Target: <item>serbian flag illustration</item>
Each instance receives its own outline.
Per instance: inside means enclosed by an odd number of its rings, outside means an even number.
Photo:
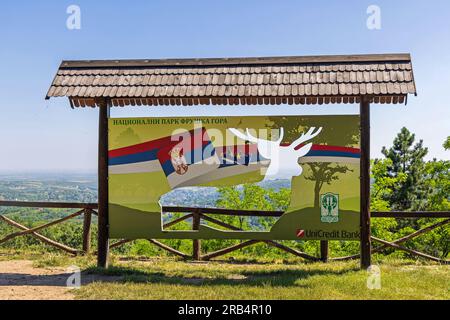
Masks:
[[[271,160],[263,157],[258,150],[258,143],[246,143],[215,146],[211,140],[206,129],[201,127],[189,131],[185,131],[146,142],[109,151],[109,174],[123,174],[153,172],[164,172],[171,190],[177,187],[200,185],[234,176],[255,172],[261,170],[262,174],[271,164]],[[322,163],[330,162],[345,163],[359,163],[360,152],[358,148],[313,144],[308,153],[295,162],[302,163],[309,163],[313,162]],[[280,145],[280,150],[283,148],[288,149],[290,145]],[[298,145],[295,149],[302,147],[304,145]],[[281,159],[283,164],[287,159]],[[279,178],[280,175],[273,178]]]
[[[165,146],[158,151],[157,157],[163,170],[172,189],[178,187],[189,185],[195,185],[210,181],[209,173],[220,167],[220,161],[217,155],[213,144],[209,137],[205,128],[201,128],[171,137],[171,141]]]
[[[165,137],[155,140],[109,151],[109,157],[108,161],[109,167],[109,174],[125,174],[149,172],[161,171],[161,166],[158,160],[157,155],[161,148],[171,142],[171,136]]]
[[[201,179],[194,179],[204,175],[218,168],[221,163],[217,156],[213,145],[204,127],[193,130],[122,148],[109,151],[109,174],[125,174],[163,171],[168,179],[169,185],[173,188],[189,184],[197,184],[211,180],[206,176]]]
[[[257,144],[246,143],[248,144],[233,145],[216,147],[216,153],[220,161],[220,165],[216,171],[209,173],[209,178],[211,181],[218,180],[232,176],[258,171],[263,167],[267,167],[271,160],[266,159],[259,154]]]

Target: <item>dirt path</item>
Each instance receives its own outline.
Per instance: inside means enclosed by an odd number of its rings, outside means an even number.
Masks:
[[[37,268],[33,267],[32,262],[25,260],[13,260],[9,261],[0,261],[0,300],[72,300],[74,296],[70,289],[66,287],[66,282],[70,274],[63,268]]]
[[[28,260],[12,260],[8,261],[0,261],[0,300],[70,300],[74,299],[74,289],[68,288],[66,284],[68,279],[73,273],[65,268],[59,267],[37,268],[33,266],[33,262]],[[122,280],[122,277],[116,276],[107,276],[81,273],[81,285],[85,285],[94,282],[116,282]]]

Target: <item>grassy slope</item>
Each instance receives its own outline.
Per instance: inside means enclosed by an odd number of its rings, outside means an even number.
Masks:
[[[286,261],[258,261],[251,263],[243,261],[226,261],[202,263],[185,262],[167,258],[156,258],[145,261],[132,260],[124,261],[115,257],[112,262],[112,266],[107,272],[93,268],[94,260],[86,257],[72,258],[56,255],[34,256],[36,266],[61,266],[78,265],[88,273],[119,275],[124,277],[121,282],[95,282],[84,286],[75,292],[79,299],[250,299],[450,299],[450,267],[433,264],[421,264],[413,261],[385,260],[379,263],[381,267],[382,290],[368,290],[366,286],[367,272],[359,271],[357,262],[323,263],[312,263],[306,264],[297,259]]]

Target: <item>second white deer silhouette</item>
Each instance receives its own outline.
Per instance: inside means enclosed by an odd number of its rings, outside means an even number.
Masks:
[[[281,143],[284,137],[284,128],[280,128],[279,138],[275,141],[257,138],[251,134],[247,128],[244,134],[237,129],[233,128],[229,129],[232,133],[241,139],[257,144],[259,154],[266,159],[270,160],[270,163],[265,172],[265,180],[282,179],[290,179],[295,176],[300,176],[303,171],[302,167],[298,163],[299,158],[304,156],[311,150],[312,142],[304,145],[297,149],[297,147],[305,142],[314,138],[322,131],[322,127],[315,131],[316,127],[311,127],[307,132],[303,134],[289,145],[287,146],[282,146]]]

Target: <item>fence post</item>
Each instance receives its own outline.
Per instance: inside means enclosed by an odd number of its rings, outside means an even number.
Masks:
[[[361,234],[360,245],[361,257],[360,261],[361,265],[361,269],[367,269],[371,264],[371,241],[370,218],[370,102],[369,98],[361,97],[360,108],[361,151],[360,170],[360,174],[361,178],[360,183],[360,212],[361,216],[360,218],[361,222],[360,229]]]
[[[201,241],[198,239],[194,239],[193,242],[193,260],[198,261],[201,259]],[[197,209],[193,212],[192,229],[195,230],[199,230],[201,217],[200,219],[200,211],[201,210]]]
[[[84,209],[83,230],[83,240],[82,249],[85,254],[89,254],[91,245],[91,222],[92,214],[90,210],[91,209]]]
[[[322,262],[328,262],[329,250],[329,242],[326,240],[321,240],[320,243],[320,258]]]
[[[109,232],[108,183],[108,124],[110,101],[105,99],[98,102],[99,110],[99,127],[98,160],[98,243],[97,266],[103,268],[108,268],[109,242]]]

